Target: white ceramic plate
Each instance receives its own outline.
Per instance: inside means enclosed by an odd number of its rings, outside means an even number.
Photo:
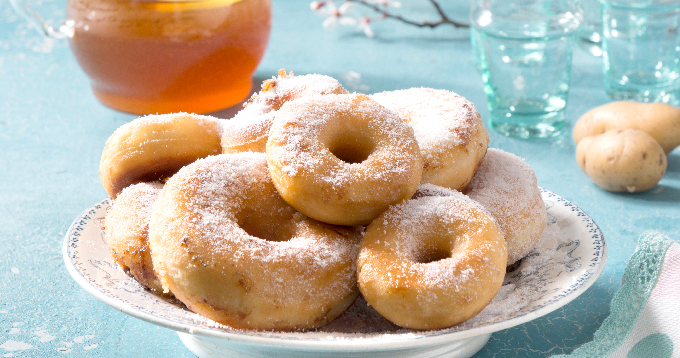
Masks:
[[[184,344],[199,357],[372,357],[469,357],[481,349],[493,332],[521,324],[549,313],[572,301],[592,285],[603,270],[606,258],[606,243],[601,231],[589,216],[574,204],[547,190],[541,190],[548,213],[548,225],[541,241],[533,252],[507,272],[502,290],[487,308],[471,320],[448,329],[422,332],[399,328],[386,321],[371,309],[360,299],[340,318],[320,330],[302,333],[265,332],[234,330],[223,326],[190,311],[180,303],[160,297],[142,288],[136,281],[125,274],[112,260],[107,248],[101,224],[110,203],[109,199],[102,200],[82,213],[71,226],[66,235],[63,250],[66,267],[77,283],[96,298],[110,306],[138,318],[177,331]]]

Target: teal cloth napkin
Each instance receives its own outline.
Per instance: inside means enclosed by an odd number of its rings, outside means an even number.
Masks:
[[[643,233],[639,240],[637,248],[626,267],[621,288],[617,291],[612,300],[610,313],[594,336],[593,341],[587,343],[567,355],[552,356],[555,358],[609,357],[614,358],[663,358],[680,357],[680,245],[664,235],[657,232],[650,231]]]

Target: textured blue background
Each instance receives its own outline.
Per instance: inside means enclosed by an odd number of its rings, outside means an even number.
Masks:
[[[65,41],[45,40],[13,12],[7,1],[0,0],[0,356],[7,357],[192,357],[174,332],[131,318],[95,300],[76,285],[64,268],[60,248],[67,228],[80,212],[106,196],[97,176],[98,165],[104,142],[116,128],[136,117],[101,106],[90,92],[87,78],[78,67]],[[644,194],[617,194],[601,191],[580,171],[574,159],[575,147],[568,132],[552,140],[530,141],[506,138],[492,132],[490,146],[518,154],[534,167],[540,185],[579,205],[599,224],[609,244],[609,258],[602,277],[586,293],[568,305],[540,319],[493,334],[488,344],[476,357],[541,357],[568,352],[589,340],[609,312],[609,301],[619,285],[627,260],[634,251],[638,236],[647,229],[658,230],[677,240],[680,235],[680,151],[670,154],[668,171],[659,186]],[[326,32],[321,26],[323,19],[309,9],[308,0],[274,0],[274,23],[269,48],[256,73],[255,87],[284,67],[298,74],[319,73],[336,77],[351,91],[368,93],[420,86],[449,89],[466,97],[488,118],[480,74],[473,67],[467,30],[445,27],[434,30],[413,28],[391,20],[374,24],[375,38],[371,39],[349,27]],[[609,101],[602,88],[601,59],[575,48],[571,90],[567,112],[568,128],[589,109]],[[64,15],[62,0],[32,2],[48,20],[56,24]],[[404,11],[416,19],[436,16],[425,0],[404,1]],[[466,21],[468,0],[449,1],[445,9],[453,17]],[[226,118],[235,113],[233,108],[215,114]]]

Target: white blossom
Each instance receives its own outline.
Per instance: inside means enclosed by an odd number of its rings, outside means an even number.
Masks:
[[[371,21],[370,17],[365,16],[360,19],[359,24],[357,27],[360,31],[361,29],[367,37],[373,38],[375,35],[370,25]]]

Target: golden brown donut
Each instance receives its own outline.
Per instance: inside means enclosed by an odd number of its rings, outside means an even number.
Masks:
[[[357,263],[358,282],[361,292],[368,303],[385,318],[402,327],[422,330],[446,328],[465,321],[477,314],[487,305],[500,289],[505,275],[507,260],[507,249],[503,235],[493,219],[481,206],[462,194],[449,189],[441,188],[447,195],[426,194],[391,207],[369,225],[361,242]]]
[[[541,238],[547,223],[547,214],[534,171],[524,160],[513,154],[498,149],[490,148],[481,164],[479,169],[465,192],[470,198],[478,202],[492,214],[505,234],[508,250],[508,265],[512,264],[528,254],[535,246]]]
[[[223,153],[234,153],[248,151],[265,153],[268,134],[274,117],[283,104],[298,98],[313,95],[336,94],[348,93],[337,80],[325,75],[314,74],[295,76],[291,73],[286,75],[285,70],[280,70],[277,77],[263,82],[261,92],[253,95],[249,101],[244,104],[244,108],[232,119],[226,122],[222,140]]]
[[[159,183],[138,183],[125,188],[117,197],[107,212],[104,222],[104,227],[106,242],[113,259],[121,268],[137,280],[141,285],[159,293],[162,292],[161,284],[155,275],[148,245],[148,231],[151,209],[163,185]]]
[[[474,175],[487,150],[489,139],[488,134],[477,110],[471,102],[453,92],[428,88],[413,88],[372,94],[370,97],[390,109],[396,111],[405,122],[412,126],[423,156],[423,166],[422,183],[429,183],[457,190],[463,190]]]
[[[220,139],[222,131],[220,121],[215,117],[184,113],[153,115],[138,118],[120,127],[107,140],[102,155],[99,168],[100,179],[107,193],[114,199],[122,189],[134,183],[164,180],[182,167],[200,158],[221,153]]]
[[[267,158],[273,182],[283,199],[302,213],[319,221],[340,225],[366,225],[389,206],[410,198],[418,187],[422,171],[422,161],[419,148],[411,128],[392,112],[364,95],[349,94],[345,95],[330,95],[302,98],[285,104],[278,112],[271,129],[267,145]]]
[[[298,330],[322,326],[342,313],[357,298],[355,259],[360,234],[353,229],[333,226],[314,221],[297,212],[280,198],[269,177],[265,154],[247,152],[214,156],[199,160],[183,168],[167,182],[152,211],[149,239],[154,267],[164,289],[171,292],[192,310],[217,322],[236,328],[267,330]]]

